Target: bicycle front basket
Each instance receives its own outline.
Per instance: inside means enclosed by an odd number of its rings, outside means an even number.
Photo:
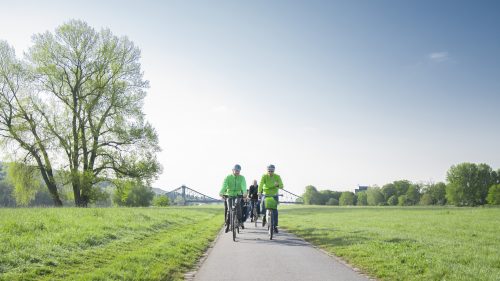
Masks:
[[[265,200],[265,207],[269,209],[277,209],[277,204],[276,200],[272,197],[266,197]]]

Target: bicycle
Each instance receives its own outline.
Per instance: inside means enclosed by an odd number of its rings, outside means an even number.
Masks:
[[[268,232],[270,240],[274,239],[273,238],[273,235],[275,231],[276,225],[273,214],[277,209],[277,201],[273,198],[275,197],[265,197],[265,202],[266,212],[267,222]]]
[[[257,200],[249,199],[249,204],[251,208],[251,217],[253,217],[253,222],[255,223],[255,227],[257,227],[257,223],[258,215],[257,205],[258,201]]]
[[[231,197],[227,196],[226,198],[228,206],[228,213],[229,219],[230,231],[232,232],[233,240],[234,241],[236,241],[236,233],[240,234],[239,233],[239,224],[237,212],[237,208],[239,203],[239,197]]]

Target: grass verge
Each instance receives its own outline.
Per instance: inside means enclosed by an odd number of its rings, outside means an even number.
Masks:
[[[500,280],[500,208],[472,208],[376,207],[327,207],[295,206],[280,208],[280,225],[297,235],[352,264],[373,277],[383,280]]]
[[[0,280],[182,280],[184,273],[190,270],[216,236],[223,221],[223,213],[219,207],[187,207],[183,208],[158,208],[60,209],[0,209]]]

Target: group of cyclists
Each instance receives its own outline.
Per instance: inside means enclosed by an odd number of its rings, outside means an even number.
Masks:
[[[273,197],[276,202],[278,202],[278,190],[283,188],[283,183],[280,176],[275,173],[275,166],[271,164],[272,165],[267,166],[267,173],[262,176],[259,185],[256,180],[255,180],[248,190],[244,176],[240,174],[241,170],[241,165],[235,164],[232,170],[232,174],[228,175],[224,180],[219,195],[224,198],[225,216],[225,232],[227,233],[230,227],[228,210],[232,208],[233,200],[227,200],[233,198],[238,198],[243,200],[243,204],[236,204],[236,211],[239,223],[243,229],[244,227],[243,221],[244,223],[249,213],[252,222],[258,219],[259,214],[264,214],[262,220],[262,225],[265,226],[266,222],[266,207],[264,202],[266,197]],[[272,213],[273,219],[275,223],[274,232],[278,234],[278,212],[276,208]],[[253,208],[257,208],[257,217],[254,217]],[[248,208],[243,208],[243,206],[248,206]]]

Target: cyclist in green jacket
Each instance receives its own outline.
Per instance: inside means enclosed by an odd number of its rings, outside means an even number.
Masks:
[[[261,202],[262,210],[260,211],[264,214],[263,219],[263,227],[266,222],[266,218],[265,214],[266,210],[264,202],[265,202],[265,197],[273,197],[278,203],[278,189],[283,189],[283,183],[280,176],[274,173],[275,169],[275,166],[271,164],[267,168],[268,173],[263,175],[260,182],[258,189],[258,193],[265,195]],[[273,212],[274,222],[275,220],[276,224],[275,232],[278,233],[278,228],[277,230],[278,222],[278,209]]]
[[[241,205],[238,201],[242,201],[238,197],[246,196],[247,191],[246,182],[244,176],[240,175],[241,167],[240,165],[236,164],[233,169],[231,174],[226,177],[223,182],[222,187],[219,193],[220,196],[226,198],[238,198],[235,200],[236,204],[237,216],[240,224],[242,224],[242,229],[244,227],[241,221],[242,216]],[[229,223],[228,208],[232,208],[232,200],[225,200],[225,219],[226,225],[225,232],[227,233],[229,230]],[[229,206],[227,205],[229,201]]]

